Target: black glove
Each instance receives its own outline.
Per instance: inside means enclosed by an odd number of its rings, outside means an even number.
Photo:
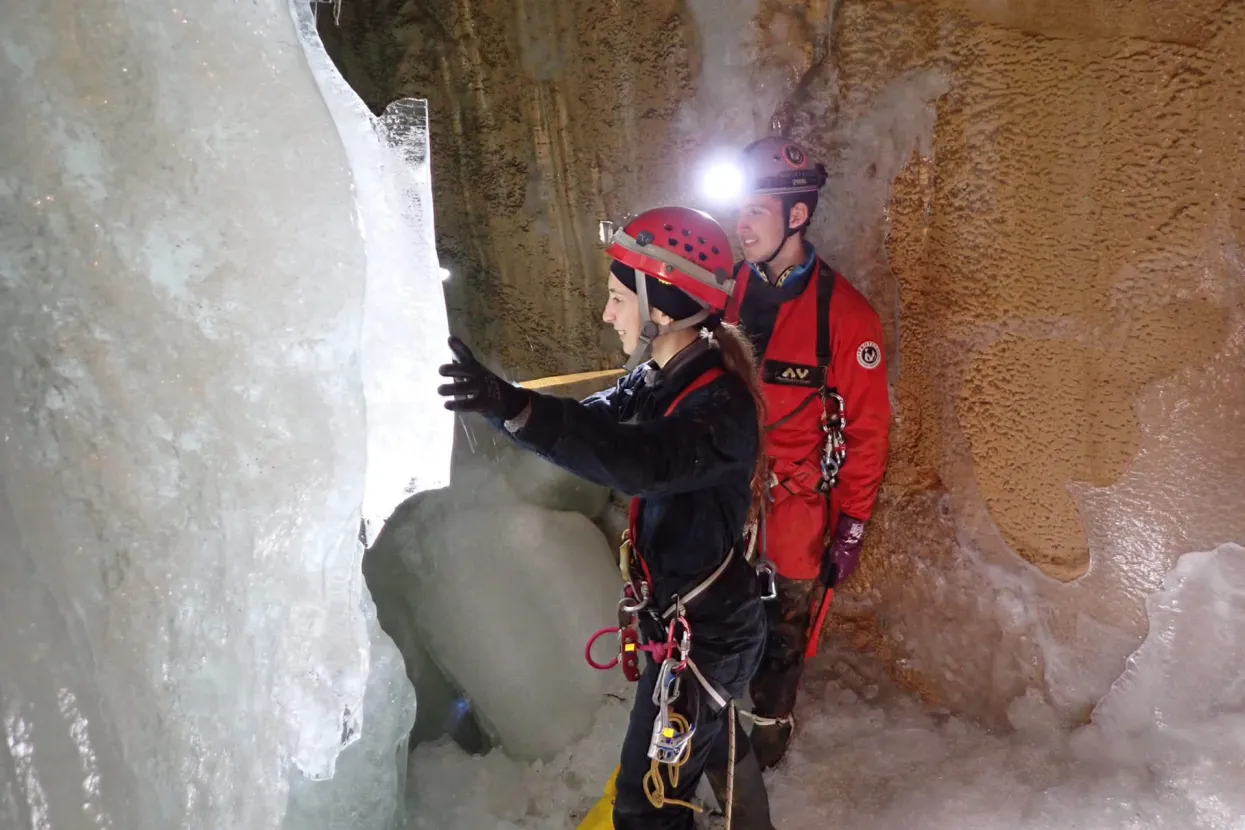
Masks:
[[[457,412],[476,412],[484,416],[510,420],[519,415],[528,404],[529,392],[509,383],[479,363],[467,346],[458,337],[450,336],[449,346],[455,357],[454,362],[441,365],[439,371],[442,376],[454,378],[454,382],[438,386],[438,394],[450,399],[444,402],[445,408]]]

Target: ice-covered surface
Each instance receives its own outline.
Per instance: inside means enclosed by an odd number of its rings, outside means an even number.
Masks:
[[[450,487],[422,493],[403,506],[365,558],[364,570],[382,621],[408,658],[408,668],[419,691],[422,674],[439,703],[420,726],[421,737],[433,736],[445,720],[444,709],[455,702],[427,665],[428,657],[463,691],[486,728],[514,758],[548,758],[587,733],[606,692],[619,688],[617,674],[594,671],[583,659],[584,642],[596,629],[615,624],[620,584],[613,547],[589,517],[603,510],[608,493],[495,436],[492,429],[473,417],[459,425],[461,448]]]
[[[357,221],[364,240],[366,265],[360,362],[366,409],[366,477],[361,511],[365,544],[375,540],[385,521],[408,495],[448,483],[453,419],[436,394],[436,368],[445,358],[448,325],[434,240],[426,101],[409,99],[392,102],[380,119],[374,118],[329,59],[315,27],[318,5],[304,0],[288,0],[305,55],[345,147],[352,175]],[[292,830],[387,830],[401,821],[408,736],[416,715],[416,700],[400,651],[378,623],[370,596],[365,598],[371,659],[360,723],[342,727],[344,748],[331,780],[317,781],[293,770],[290,806],[285,825]]]
[[[448,325],[434,235],[426,101],[408,98],[390,103],[381,118],[375,119],[326,54],[316,28],[316,10],[323,7],[308,0],[289,0],[304,52],[348,152],[367,258],[361,371],[367,400],[367,477],[363,508],[368,544],[375,540],[384,522],[403,499],[414,493],[443,486],[448,483],[453,416],[439,404],[437,367],[447,356]]]
[[[367,708],[383,690],[384,651],[371,655],[358,537],[366,463],[364,391],[376,396],[385,366],[366,352],[389,343],[361,340],[365,319],[390,334],[393,317],[376,315],[370,279],[391,291],[394,256],[414,256],[410,243],[387,259],[379,238],[394,227],[369,227],[366,250],[354,207],[376,194],[351,183],[370,163],[335,105],[338,131],[309,67],[286,0],[196,3],[49,1],[0,7],[0,387],[0,823],[33,828],[270,828],[282,826],[290,775],[329,776],[344,745],[386,720],[396,750],[411,703],[409,687],[379,697],[399,707],[380,716]],[[360,777],[382,782],[352,797],[395,801],[392,752],[381,752],[389,766]],[[442,325],[443,316],[417,304],[407,320],[409,337]],[[402,428],[427,436],[418,409],[402,413]],[[428,481],[444,480],[445,459],[438,455],[422,470]],[[411,279],[421,279],[430,263],[412,260]],[[392,413],[401,388],[375,411]],[[411,444],[390,451],[412,462]]]
[[[365,596],[369,639],[371,648],[368,680],[363,703],[362,731],[351,744],[343,749],[337,760],[333,778],[313,782],[295,770],[292,774],[289,803],[284,822],[286,830],[395,830],[402,827],[404,819],[404,795],[407,772],[408,734],[416,715],[415,695],[406,675],[402,654],[377,622],[370,598]]]
[[[629,689],[622,695],[607,698],[596,712],[590,733],[545,762],[526,763],[509,758],[500,748],[484,756],[466,754],[448,739],[415,747],[410,760],[410,785],[407,792],[407,830],[510,830],[514,828],[541,828],[545,830],[572,830],[588,807],[600,797],[604,782],[617,764],[622,736],[626,727],[630,702]]]
[[[993,733],[923,704],[889,687],[882,666],[849,651],[826,653],[810,666],[799,705],[800,733],[783,767],[767,775],[776,827],[797,830],[818,827],[870,830],[1022,830],[1187,828],[1191,830],[1240,830],[1245,824],[1245,715],[1240,708],[1245,684],[1245,548],[1228,543],[1212,551],[1186,554],[1147,603],[1152,631],[1097,709],[1092,724],[1071,732],[1059,729],[1056,714],[1038,694],[1018,697],[1009,708],[1012,729]],[[412,828],[453,827],[463,830],[568,829],[595,798],[616,761],[626,708],[621,702],[602,709],[594,735],[543,767],[519,764],[497,753],[472,759],[448,744],[420,746],[412,753]],[[471,792],[491,794],[487,802],[466,798]]]

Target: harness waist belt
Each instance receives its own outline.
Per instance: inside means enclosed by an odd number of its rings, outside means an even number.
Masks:
[[[719,566],[707,577],[684,595],[680,597],[678,602],[673,602],[661,613],[661,619],[669,621],[674,615],[680,601],[685,607],[713,586],[725,572],[735,557],[735,551],[733,547]]]

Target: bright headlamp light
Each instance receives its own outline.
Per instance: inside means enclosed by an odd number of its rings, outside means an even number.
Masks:
[[[722,205],[734,204],[738,202],[743,193],[745,180],[743,170],[736,163],[729,161],[717,161],[707,166],[701,175],[699,189],[702,197],[713,204]]]

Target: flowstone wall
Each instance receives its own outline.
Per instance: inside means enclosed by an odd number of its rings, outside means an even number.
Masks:
[[[1245,539],[1245,203],[1245,6],[1199,0],[1170,7],[1134,0],[1016,3],[961,0],[711,3],[694,0],[599,4],[578,0],[520,4],[459,0],[416,4],[355,0],[322,33],[344,74],[374,108],[404,94],[429,97],[441,258],[448,268],[451,324],[516,377],[608,367],[622,362],[612,334],[597,322],[605,290],[596,222],[665,201],[694,202],[697,164],[712,150],[761,136],[776,112],[783,127],[822,156],[832,173],[811,233],[823,255],[869,296],[886,324],[896,414],[890,465],[861,571],[839,594],[832,624],[840,635],[887,658],[896,675],[931,699],[996,720],[1024,686],[1038,684],[1066,718],[1080,719],[1116,676],[1145,633],[1144,599],[1182,552]]]

